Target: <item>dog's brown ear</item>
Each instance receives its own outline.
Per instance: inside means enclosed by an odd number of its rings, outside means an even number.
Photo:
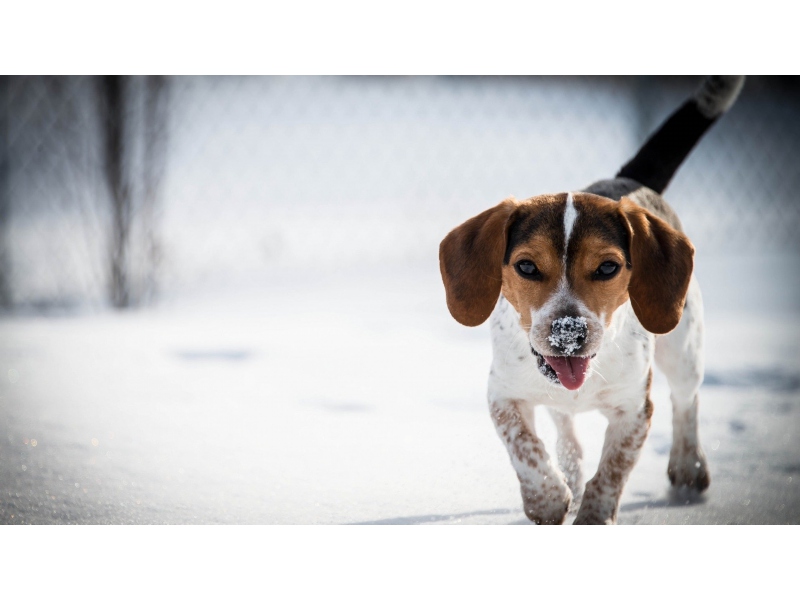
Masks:
[[[694,247],[686,236],[662,220],[623,196],[620,202],[620,209],[629,231],[632,272],[629,288],[629,294],[634,312],[645,329],[655,334],[664,334],[674,329],[680,321],[693,268]]]
[[[477,326],[484,322],[490,315],[499,297],[502,281],[502,263],[506,247],[507,231],[511,216],[517,208],[517,201],[511,198],[474,217],[452,230],[439,245],[440,269],[445,288],[448,308],[452,316],[460,323],[467,326]]]

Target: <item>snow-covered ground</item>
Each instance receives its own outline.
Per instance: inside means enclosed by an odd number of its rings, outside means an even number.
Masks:
[[[10,249],[12,292],[23,313],[0,317],[0,523],[525,523],[515,474],[489,419],[484,392],[491,353],[487,326],[465,329],[448,316],[438,269],[438,242],[451,227],[508,196],[561,191],[612,175],[638,148],[646,134],[692,92],[699,81],[607,78],[186,78],[172,79],[167,157],[157,229],[161,301],[153,307],[123,314],[100,310],[107,294],[107,214],[90,80],[75,80],[71,94],[70,137],[60,138],[46,114],[52,99],[41,79],[13,80]],[[798,205],[794,199],[799,118],[790,90],[754,80],[734,107],[693,152],[666,193],[698,249],[697,269],[707,307],[707,376],[701,399],[701,434],[710,463],[713,486],[699,499],[670,494],[666,472],[671,433],[669,396],[663,376],[655,375],[655,422],[621,504],[620,523],[798,523],[800,514],[800,267],[797,242]],[[596,465],[606,424],[599,415],[578,417],[589,472]],[[555,430],[544,412],[536,426],[552,447]],[[23,312],[48,308],[74,311],[57,317]],[[61,151],[83,148],[80,162]]]
[[[388,262],[359,267],[275,268],[212,292],[171,297],[156,307],[131,313],[95,313],[57,317],[17,316],[0,319],[0,523],[264,523],[525,524],[516,477],[488,416],[484,392],[491,353],[487,327],[462,328],[447,314],[433,246],[430,261],[420,264]],[[800,268],[795,256],[700,256],[697,269],[707,302],[707,374],[701,397],[701,436],[711,465],[712,487],[698,499],[671,495],[666,475],[671,429],[666,381],[657,373],[654,383],[655,416],[651,432],[622,500],[619,523],[800,523]],[[598,458],[606,421],[596,414],[584,414],[577,420],[591,472]],[[537,427],[552,448],[554,430],[544,412]]]

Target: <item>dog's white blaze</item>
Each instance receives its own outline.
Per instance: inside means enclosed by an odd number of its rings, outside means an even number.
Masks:
[[[566,206],[564,216],[564,229],[565,235],[564,240],[564,254],[566,260],[566,251],[575,221],[578,215],[574,203],[572,193],[568,193],[566,202]]]

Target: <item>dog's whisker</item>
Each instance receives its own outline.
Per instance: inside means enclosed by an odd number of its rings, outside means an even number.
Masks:
[[[597,370],[591,367],[590,368],[591,372],[595,374],[601,378],[604,382],[608,383],[608,382],[604,376]]]

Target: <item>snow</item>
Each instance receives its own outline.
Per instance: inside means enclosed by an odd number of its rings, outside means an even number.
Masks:
[[[585,317],[576,317],[566,316],[553,320],[552,333],[547,339],[555,348],[560,348],[565,355],[571,355],[582,346],[582,343],[586,336],[587,324]]]
[[[491,355],[488,327],[464,328],[449,317],[432,244],[429,262],[389,262],[378,265],[328,265],[319,269],[272,268],[217,289],[171,296],[158,306],[136,312],[4,317],[0,324],[0,523],[262,523],[525,524],[516,477],[489,418],[484,394]],[[670,492],[666,472],[671,436],[671,414],[665,379],[656,372],[653,391],[655,410],[652,430],[622,498],[619,523],[800,523],[800,312],[797,301],[797,257],[699,256],[698,273],[706,300],[707,376],[701,392],[700,431],[713,479],[708,492],[697,498]],[[605,420],[589,412],[576,419],[590,476],[601,451]],[[552,451],[556,434],[544,411],[537,414],[539,432]]]
[[[28,307],[76,307],[59,315],[0,315],[0,523],[526,523],[513,469],[488,415],[485,396],[491,353],[488,326],[462,328],[447,313],[437,262],[439,241],[452,227],[505,198],[582,186],[616,171],[641,143],[641,127],[675,109],[690,90],[667,87],[640,127],[630,122],[642,98],[617,80],[525,79],[423,78],[192,78],[175,79],[169,153],[163,189],[161,299],[157,306],[129,313],[96,312],[106,294],[104,213],[76,209],[91,204],[102,182],[63,181],[58,171],[18,173],[9,235],[15,293]],[[670,493],[666,473],[671,431],[668,389],[659,373],[654,380],[655,415],[651,433],[622,500],[620,523],[796,523],[800,521],[798,428],[800,392],[800,263],[796,251],[797,210],[785,181],[793,166],[774,159],[795,156],[795,105],[772,96],[746,93],[694,152],[667,193],[697,248],[697,272],[706,302],[707,376],[701,396],[700,433],[711,466],[712,488],[698,499]],[[602,447],[605,421],[595,413],[577,418],[590,476]],[[542,411],[536,427],[552,450],[555,429]],[[30,137],[31,157],[42,149],[39,138]]]

